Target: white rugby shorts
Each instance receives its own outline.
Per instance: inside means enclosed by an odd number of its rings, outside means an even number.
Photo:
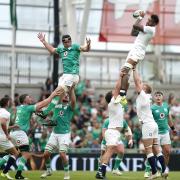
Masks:
[[[70,133],[62,134],[56,134],[53,132],[52,132],[49,139],[47,144],[45,148],[45,150],[51,152],[51,153],[54,152],[55,149],[58,149],[59,151],[63,151],[67,152],[68,151],[69,145],[71,141],[70,137]]]
[[[145,51],[143,49],[139,48],[133,47],[128,54],[127,59],[126,57],[126,61],[127,63],[128,59],[131,59],[136,62],[143,60],[145,56]]]
[[[158,139],[159,145],[166,145],[171,144],[171,141],[169,132],[168,132],[164,134],[158,134]]]
[[[9,140],[7,138],[5,135],[0,135],[0,152],[5,152],[5,151],[14,147],[13,143]]]
[[[117,146],[119,144],[120,138],[121,136],[119,131],[115,129],[107,129],[105,132],[106,147],[107,146]]]
[[[77,85],[79,81],[79,75],[75,74],[63,74],[60,78],[59,77],[58,86],[65,87],[63,86],[68,87],[72,87],[74,84]]]
[[[12,139],[13,144],[17,147],[27,145],[29,145],[29,139],[27,135],[24,131],[20,130],[14,130],[16,131],[12,131],[11,130],[10,135]]]
[[[144,123],[142,126],[142,139],[145,139],[154,138],[152,139],[157,138],[158,140],[158,127],[156,123],[155,122],[152,122],[148,123]]]

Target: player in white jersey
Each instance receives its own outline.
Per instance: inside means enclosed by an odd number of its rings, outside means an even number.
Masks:
[[[117,148],[120,138],[120,131],[122,130],[123,124],[123,113],[124,115],[123,108],[121,102],[122,98],[119,94],[121,86],[121,81],[124,74],[121,71],[119,79],[117,82],[115,87],[113,91],[108,92],[105,97],[106,101],[108,105],[109,121],[108,129],[105,132],[105,139],[107,148],[105,153],[102,158],[101,162],[101,166],[100,166],[96,176],[97,179],[101,179],[105,178],[106,172],[106,168],[109,161],[112,155],[116,152],[117,152]]]
[[[10,104],[10,101],[9,97],[5,97],[1,99],[0,104],[1,108],[0,109],[0,150],[3,151],[4,151],[11,155],[10,156],[7,162],[7,164],[4,169],[2,173],[1,174],[2,177],[6,177],[8,179],[14,179],[9,176],[8,171],[10,169],[11,165],[15,164],[17,158],[19,154],[15,147],[12,143],[11,141],[11,137],[9,135],[8,130],[10,119],[10,114],[7,110]]]
[[[126,59],[126,61],[122,69],[122,71],[126,73],[123,77],[122,81],[121,94],[122,96],[125,95],[129,85],[128,81],[129,77],[129,72],[139,61],[143,60],[145,56],[146,48],[151,40],[155,34],[155,26],[159,23],[159,19],[157,15],[154,14],[149,17],[147,22],[144,26],[140,24],[144,16],[145,15],[143,11],[139,13],[141,14],[140,15],[134,25],[131,33],[132,36],[137,36],[134,42],[133,46],[128,55]]]
[[[140,121],[142,125],[142,139],[145,149],[145,151],[147,158],[152,170],[152,175],[148,178],[151,179],[155,179],[159,177],[159,173],[157,171],[156,161],[155,156],[155,154],[160,163],[162,168],[162,176],[166,178],[168,174],[165,173],[166,166],[163,154],[161,152],[160,147],[158,144],[158,127],[155,121],[154,120],[151,109],[151,94],[152,90],[150,86],[147,84],[143,84],[141,80],[139,75],[134,68],[133,71],[133,76],[135,84],[135,87],[138,94],[136,101],[137,114]]]

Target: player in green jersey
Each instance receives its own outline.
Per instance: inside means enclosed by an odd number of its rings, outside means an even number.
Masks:
[[[31,117],[33,112],[38,111],[43,107],[47,106],[51,101],[53,98],[54,97],[60,94],[57,88],[47,99],[46,99],[40,102],[39,102],[34,105],[30,105],[31,103],[31,99],[29,95],[27,94],[21,95],[19,99],[20,99],[20,101],[21,105],[17,107],[16,119],[15,122],[14,129],[11,130],[10,135],[12,141],[15,146],[18,147],[21,152],[22,157],[20,159],[18,163],[18,170],[15,176],[15,179],[25,179],[22,175],[22,171],[27,161],[30,157],[29,148],[29,142],[28,138],[27,133],[30,128],[30,123]]]
[[[91,41],[90,39],[86,39],[86,44],[82,46],[81,46],[78,44],[72,44],[71,38],[70,35],[63,35],[62,38],[62,42],[63,44],[56,48],[55,48],[46,42],[45,38],[45,34],[41,33],[39,33],[38,36],[39,39],[43,44],[48,51],[52,54],[58,54],[60,57],[62,61],[63,67],[63,74],[60,78],[58,84],[58,85],[61,89],[61,96],[60,94],[61,99],[62,99],[65,93],[69,91],[72,86],[78,84],[79,80],[79,69],[80,59],[79,61],[80,53],[83,52],[88,52],[90,49]],[[42,111],[44,112],[37,114],[43,118],[47,117],[46,116],[54,107],[59,101],[59,97],[57,97],[53,99],[53,100],[49,105],[47,109],[46,109]]]
[[[76,98],[74,92],[74,87],[69,93],[69,95],[64,96],[62,100],[57,104],[53,110],[53,115],[52,119],[57,121],[57,126],[54,127],[45,149],[44,155],[44,159],[46,163],[46,172],[44,172],[41,176],[41,178],[46,178],[46,177],[51,175],[50,160],[50,155],[56,150],[58,150],[60,157],[62,161],[65,173],[64,178],[65,179],[70,179],[69,170],[69,165],[68,160],[66,154],[68,151],[69,145],[71,140],[70,139],[70,124],[73,116],[73,112],[75,107],[76,102]]]
[[[169,126],[173,132],[174,133],[176,133],[175,128],[173,124],[171,116],[169,112],[169,107],[168,105],[164,100],[163,92],[159,91],[156,91],[154,95],[154,100],[155,102],[151,107],[152,112],[154,119],[156,122],[158,126],[158,136],[159,144],[162,148],[162,150],[165,160],[166,167],[168,166],[171,149],[171,143],[169,131]],[[150,173],[150,169],[147,162],[146,164],[145,162],[146,168],[144,176],[144,177],[148,177]],[[168,173],[168,168],[166,168],[166,172]]]
[[[115,162],[112,173],[120,176],[121,175],[123,174],[120,172],[119,167],[123,158],[124,152],[124,145],[121,139],[120,139],[118,144],[117,147],[117,155],[115,159]],[[128,140],[128,144],[130,148],[131,147],[133,146],[132,134],[131,130],[128,125],[126,121],[124,119],[123,121],[123,127],[122,132],[124,133]],[[106,150],[106,142],[104,138],[103,139],[101,143],[101,150],[100,163],[101,165],[101,161],[102,157]],[[102,136],[104,137],[105,132],[108,128],[109,122],[109,118],[107,118],[104,122],[102,126]]]

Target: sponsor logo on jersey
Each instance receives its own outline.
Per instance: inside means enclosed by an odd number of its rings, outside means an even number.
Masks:
[[[68,52],[66,50],[64,53],[65,58],[68,54]]]
[[[59,114],[61,116],[63,116],[64,115],[64,111],[60,111]]]
[[[165,114],[164,113],[160,113],[160,117],[162,120],[165,116]]]

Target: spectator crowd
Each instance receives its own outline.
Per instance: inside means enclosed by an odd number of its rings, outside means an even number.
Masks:
[[[102,139],[101,132],[102,125],[104,121],[108,116],[107,107],[103,94],[100,94],[97,98],[94,91],[91,87],[89,79],[85,81],[81,81],[77,86],[75,90],[77,101],[75,110],[73,118],[71,122],[71,148],[81,148],[85,148],[93,150],[100,149],[100,144]],[[31,151],[40,152],[44,151],[45,146],[52,129],[42,126],[42,123],[38,120],[37,116],[33,115],[31,122],[31,128],[29,132],[29,138],[31,146]],[[128,107],[124,115],[124,118],[127,122],[133,133],[134,146],[133,148],[138,150],[140,153],[143,148],[141,140],[141,126],[138,120],[136,112],[135,104],[135,100],[135,98],[128,99]],[[173,94],[170,94],[166,100],[168,101],[170,108],[170,112],[172,116],[177,130],[180,131],[180,104]],[[39,100],[43,100],[51,93],[53,88],[51,79],[47,79],[45,86],[42,90],[41,96]],[[11,125],[14,122],[16,114],[16,108],[19,104],[19,94],[15,94],[15,98],[9,110],[11,114]],[[180,133],[176,136],[172,136],[172,148],[180,148]],[[126,148],[128,148],[127,142],[125,138],[123,138],[124,143]],[[31,102],[34,103],[33,97]]]

